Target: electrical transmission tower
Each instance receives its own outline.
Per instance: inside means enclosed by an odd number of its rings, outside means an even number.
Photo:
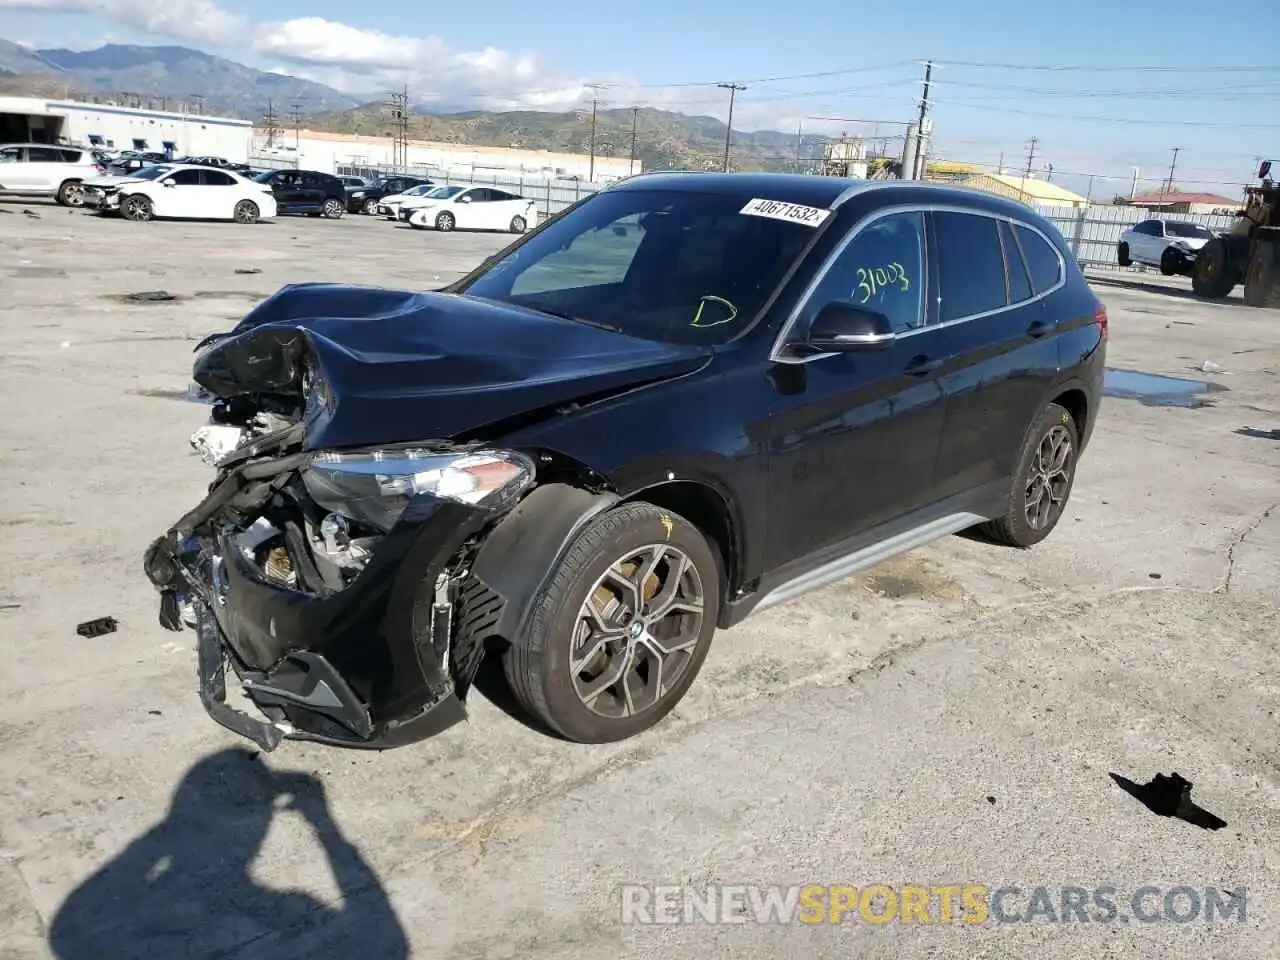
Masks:
[[[393,144],[393,166],[397,171],[408,167],[408,142],[409,100],[407,84],[401,92],[392,93],[388,102],[392,118],[395,124],[395,132]]]
[[[278,115],[275,110],[273,101],[269,99],[266,112],[262,122],[265,131],[266,141],[266,147],[270,148],[275,146],[277,138],[281,131]]]

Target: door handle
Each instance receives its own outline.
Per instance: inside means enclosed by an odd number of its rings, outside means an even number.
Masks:
[[[1052,324],[1047,321],[1037,320],[1032,323],[1027,329],[1027,334],[1033,338],[1038,338],[1043,336],[1050,332]]]
[[[924,355],[916,355],[907,365],[904,371],[907,375],[916,376],[924,376],[934,371],[940,364],[940,360],[933,359]]]

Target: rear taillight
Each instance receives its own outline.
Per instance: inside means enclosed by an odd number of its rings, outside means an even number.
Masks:
[[[1100,336],[1104,338],[1108,335],[1108,330],[1109,324],[1107,310],[1105,304],[1099,302],[1096,308],[1094,318],[1094,323]]]

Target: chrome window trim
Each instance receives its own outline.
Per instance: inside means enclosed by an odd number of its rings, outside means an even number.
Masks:
[[[905,213],[927,213],[940,212],[967,214],[1007,222],[1014,227],[1022,227],[1038,235],[1054,254],[1058,262],[1058,278],[1055,284],[1030,298],[998,308],[938,323],[924,325],[904,333],[896,335],[895,339],[906,339],[924,332],[946,328],[991,316],[1034,303],[1055,293],[1066,285],[1067,273],[1064,260],[1055,243],[1037,226],[1010,214],[997,213],[961,205],[930,202],[899,204],[873,211],[855,223],[846,235],[827,257],[805,289],[780,330],[768,355],[771,363],[801,364],[837,355],[832,353],[822,353],[801,357],[784,356],[782,352],[789,336],[820,285],[850,243],[868,226],[885,217]],[[863,184],[844,192],[850,196],[865,189]]]

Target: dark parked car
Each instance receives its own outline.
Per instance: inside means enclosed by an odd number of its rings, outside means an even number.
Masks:
[[[347,196],[343,182],[335,175],[314,171],[283,169],[267,171],[254,177],[256,181],[270,186],[276,200],[279,214],[296,214],[319,215],[332,219],[340,218],[347,212]]]
[[[661,174],[632,177],[571,206],[442,291],[419,293],[318,283],[287,286],[198,349],[193,378],[214,399],[211,420],[191,441],[218,470],[207,496],[148,549],[144,567],[161,594],[161,623],[197,630],[202,701],[215,720],[271,749],[286,737],[381,749],[419,739],[456,722],[482,656],[500,656],[518,701],[549,728],[575,741],[606,742],[636,734],[666,716],[694,680],[716,629],[938,538],[971,528],[995,542],[1029,548],[1058,524],[1099,411],[1108,318],[1054,227],[1027,207],[986,193],[926,184],[758,174]],[[226,663],[265,720],[224,701]]]
[[[253,177],[252,169],[248,164],[233,162],[221,157],[212,156],[184,157],[171,162],[229,170],[247,177]]]
[[[359,209],[366,214],[373,215],[377,214],[379,202],[386,197],[396,195],[416,186],[428,186],[433,184],[432,180],[426,178],[407,176],[394,176],[379,179],[363,191]]]

